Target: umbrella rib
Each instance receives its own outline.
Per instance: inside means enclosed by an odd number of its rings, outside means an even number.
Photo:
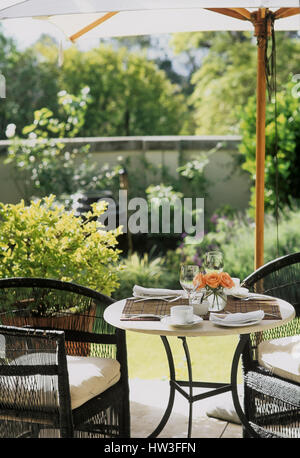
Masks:
[[[228,8],[203,8],[210,11],[212,11],[238,19],[242,20],[246,20],[248,19],[244,16],[240,14],[242,13],[235,11],[239,9]]]
[[[247,9],[243,8],[229,8],[232,10],[238,13],[245,18],[249,20],[251,20],[251,14]]]
[[[288,17],[295,15],[300,14],[300,9],[299,7],[297,8],[282,8],[278,9],[275,13],[275,19],[278,19]]]
[[[113,11],[115,12],[111,12],[107,13],[103,16],[94,21],[83,28],[69,37],[70,41],[74,41],[81,36],[88,32],[102,23],[106,21],[118,13],[118,11]]]

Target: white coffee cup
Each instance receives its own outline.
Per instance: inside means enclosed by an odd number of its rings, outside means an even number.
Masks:
[[[174,306],[170,308],[171,321],[175,324],[185,324],[189,323],[193,321],[193,306],[185,305],[177,305],[179,306]]]

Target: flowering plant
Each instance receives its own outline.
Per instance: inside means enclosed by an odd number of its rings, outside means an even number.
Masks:
[[[234,283],[230,275],[226,272],[213,272],[205,274],[200,273],[195,276],[193,282],[196,289],[198,291],[205,288],[205,293],[202,298],[202,301],[213,295],[213,306],[215,303],[218,309],[219,306],[219,298],[223,300],[224,298],[224,288],[229,289],[234,287]]]

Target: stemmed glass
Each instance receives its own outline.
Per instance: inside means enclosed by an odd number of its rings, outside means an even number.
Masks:
[[[191,298],[191,294],[196,291],[197,285],[195,285],[193,281],[195,276],[200,272],[200,270],[199,266],[195,265],[183,265],[181,266],[180,275],[180,283],[182,287],[186,292],[188,296],[189,303],[190,305]]]
[[[224,267],[223,256],[222,252],[218,251],[210,251],[205,254],[204,263],[205,270],[207,273],[214,272],[222,272]]]

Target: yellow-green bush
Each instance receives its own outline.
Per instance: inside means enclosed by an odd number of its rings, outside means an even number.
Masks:
[[[51,278],[78,283],[110,295],[118,287],[118,272],[120,268],[118,264],[118,256],[120,252],[116,247],[120,228],[113,231],[103,231],[97,219],[105,211],[106,205],[103,201],[93,205],[92,210],[81,217],[76,217],[73,212],[67,212],[64,206],[55,203],[55,196],[51,195],[26,206],[23,201],[17,204],[8,204],[0,203],[0,277],[4,278],[15,277],[36,277]]]

